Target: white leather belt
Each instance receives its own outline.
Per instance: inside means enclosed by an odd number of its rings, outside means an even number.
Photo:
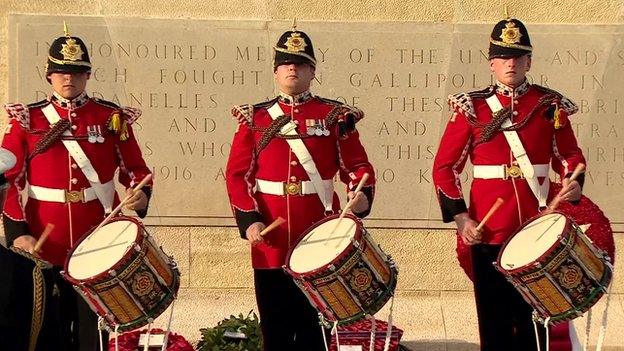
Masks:
[[[258,192],[267,194],[284,196],[285,195],[299,195],[318,194],[312,181],[281,182],[275,181],[269,181],[260,179],[256,179],[256,185],[255,190]],[[333,186],[334,182],[331,178],[330,180],[322,180],[324,188],[326,189],[326,194],[330,189],[333,194]]]
[[[524,174],[519,166],[495,165],[473,165],[473,177],[480,179],[496,179],[519,178],[524,178]],[[549,169],[549,164],[538,164],[533,166],[535,177],[548,177]]]
[[[74,190],[72,191],[64,189],[58,189],[42,187],[41,186],[29,185],[28,192],[29,197],[37,200],[44,201],[64,203],[89,202],[97,199],[97,195],[94,189],[91,187],[80,190]],[[110,182],[105,184],[112,183]]]

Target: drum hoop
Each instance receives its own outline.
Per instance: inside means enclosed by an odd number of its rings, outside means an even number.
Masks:
[[[92,233],[96,226],[82,236],[70,250],[65,261],[64,270],[66,276],[73,284],[88,283],[90,284],[95,281],[99,281],[106,277],[110,277],[108,271],[113,270],[127,260],[131,260],[134,255],[135,250],[129,250],[113,265],[104,271],[97,274],[89,278],[79,279],[72,277],[69,271],[69,263],[71,258],[75,251],[86,238]],[[147,233],[147,232],[143,224],[135,218],[124,216],[118,216],[111,219],[106,225],[119,221],[123,221],[123,220],[132,222]],[[134,245],[137,245],[143,249],[143,244],[144,238],[140,230],[138,230],[134,239]],[[109,279],[104,279],[104,281],[111,280]]]
[[[505,250],[514,237],[530,223],[539,218],[545,216],[542,214],[538,214],[525,221],[512,235],[505,240],[498,254],[495,264],[495,268],[502,273],[511,275],[520,274],[525,271],[529,272],[542,270],[544,267],[536,268],[533,265],[537,262],[543,262],[544,259],[554,256],[559,252],[557,243],[561,243],[561,239],[559,239],[538,257],[531,262],[521,266],[510,269],[503,268],[501,262],[502,256]],[[560,214],[567,220],[562,231],[559,235],[564,235],[569,239],[571,230],[574,226],[579,227],[573,220],[563,213],[559,211],[553,211],[548,214]],[[563,247],[570,245],[570,239]]]
[[[324,271],[338,259],[349,254],[349,251],[357,251],[352,244],[347,245],[347,247],[330,262],[307,272],[296,272],[291,269],[290,262],[294,250],[303,239],[314,229],[326,222],[340,217],[339,213],[325,217],[311,225],[296,241],[293,247],[289,249],[283,269],[294,277],[303,277],[309,275],[313,275]],[[349,218],[356,222],[357,229],[354,235],[354,239],[359,242],[362,242],[364,228],[361,220],[357,217],[351,214],[346,214],[343,218]]]

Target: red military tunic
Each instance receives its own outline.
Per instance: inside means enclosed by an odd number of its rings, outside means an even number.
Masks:
[[[97,198],[86,201],[78,200],[70,201],[71,196],[65,196],[65,202],[52,201],[48,193],[60,190],[75,191],[74,194],[84,194],[91,185],[83,172],[60,140],[56,140],[48,149],[40,153],[34,153],[35,146],[50,129],[50,124],[41,110],[51,103],[61,119],[68,120],[72,126],[68,129],[72,136],[62,136],[63,140],[76,140],[92,165],[102,184],[112,181],[115,173],[119,168],[119,182],[127,188],[138,183],[151,172],[145,163],[131,127],[132,122],[140,116],[140,111],[128,108],[120,108],[112,103],[89,97],[84,93],[69,102],[55,93],[48,99],[25,107],[21,104],[7,105],[6,109],[11,118],[1,145],[16,155],[17,163],[6,175],[10,185],[4,207],[5,231],[7,238],[15,238],[20,235],[29,234],[37,238],[49,222],[56,225],[42,248],[41,257],[55,265],[63,265],[68,251],[82,236],[103,220],[105,213],[103,206]],[[26,182],[31,186],[44,188],[46,194],[36,196],[29,193],[29,198],[25,205],[19,193],[25,186]],[[120,201],[115,193],[113,200],[116,204]],[[139,211],[139,215],[145,216],[144,211]]]
[[[326,216],[326,210],[317,194],[293,195],[277,195],[255,191],[257,180],[288,184],[311,180],[285,138],[277,134],[262,148],[266,141],[266,129],[274,122],[267,110],[277,102],[286,116],[297,124],[296,131],[308,150],[323,180],[332,180],[338,172],[342,181],[348,185],[348,190],[353,190],[366,172],[371,176],[363,189],[371,205],[374,192],[374,172],[354,125],[356,120],[362,117],[361,111],[334,101],[312,96],[309,91],[294,97],[283,94],[271,101],[255,105],[234,106],[233,115],[240,123],[234,136],[226,171],[226,183],[231,205],[243,239],[247,227],[254,222],[260,221],[268,225],[280,216],[287,221],[264,237],[264,241],[252,247],[252,264],[254,268],[278,268],[284,265],[287,253],[306,230],[314,223]],[[341,208],[338,195],[333,193],[332,211],[337,211]]]
[[[562,177],[569,176],[578,164],[586,163],[567,118],[578,109],[571,101],[552,90],[536,85],[531,85],[526,82],[514,90],[500,83],[482,91],[452,95],[449,101],[455,112],[443,134],[433,168],[433,179],[445,222],[452,221],[454,215],[466,211],[460,181],[460,175],[468,157],[473,165],[515,165],[516,160],[504,135],[499,131],[494,132],[488,141],[481,140],[485,127],[492,119],[492,112],[485,99],[495,93],[503,107],[510,107],[512,122],[517,128],[517,133],[532,164],[550,165]],[[521,178],[482,179],[475,177],[471,185],[469,213],[470,217],[479,223],[499,196],[505,202],[484,227],[483,242],[489,244],[501,244],[525,221],[538,213],[538,203],[526,180]]]

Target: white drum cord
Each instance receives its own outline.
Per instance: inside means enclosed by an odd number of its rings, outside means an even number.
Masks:
[[[387,329],[385,339],[384,347],[384,351],[388,351],[389,350],[392,331],[393,325],[393,312],[394,294],[392,294],[387,322]]]
[[[143,351],[149,351],[149,343],[151,332],[151,330],[152,322],[148,323],[146,335],[145,339],[145,343],[143,349]]]
[[[541,351],[540,338],[539,336],[537,322],[538,318],[537,311],[534,310],[533,315],[533,321],[537,351]],[[543,325],[545,330],[545,336],[546,340],[545,351],[549,351],[549,346],[550,340],[549,333],[550,335],[549,326],[551,317],[547,317],[545,320]]]
[[[173,316],[173,311],[175,306],[175,302],[177,298],[178,297],[175,297],[172,302],[170,308],[170,312],[168,320],[167,326],[164,337],[163,344],[161,350],[161,351],[165,351],[167,350],[169,334],[170,334],[171,327]]]
[[[546,339],[546,345],[545,347],[546,351],[549,351],[550,343],[550,333],[549,326],[551,317],[547,317],[545,320],[544,324]]]
[[[338,321],[334,321],[333,326],[331,330],[331,335],[335,335],[336,340],[337,350],[340,350],[340,344],[338,332]]]
[[[376,330],[376,320],[374,316],[369,314],[366,314],[367,318],[370,319],[371,323],[371,330],[369,342],[369,351],[374,351],[375,340]]]
[[[602,316],[601,326],[597,342],[596,351],[601,351],[606,335],[606,330],[608,322],[608,311],[610,303],[611,296],[611,292],[613,285],[613,283],[611,283],[607,292],[606,291],[607,297],[606,303],[605,305],[605,309]]]
[[[583,346],[582,351],[587,351],[588,347],[589,338],[591,325],[592,315],[592,309],[591,309],[587,312],[587,316],[585,330]]]
[[[104,350],[103,337],[103,326],[104,320],[102,317],[98,317],[98,329],[99,339],[100,351],[106,351],[108,350]]]
[[[537,351],[541,351],[541,346],[540,346],[538,329],[537,322],[537,311],[534,310],[532,319],[534,328],[535,337],[537,349]]]
[[[329,351],[329,345],[328,347],[327,337],[326,333],[325,326],[327,323],[325,320],[324,316],[320,313],[318,313],[319,321],[319,323],[321,330],[323,338],[323,342],[325,347],[325,351]],[[339,346],[337,346],[337,349],[339,349]]]
[[[115,327],[114,331],[115,345],[115,351],[119,351],[119,341],[118,337],[119,337],[118,331],[119,325],[116,324]]]

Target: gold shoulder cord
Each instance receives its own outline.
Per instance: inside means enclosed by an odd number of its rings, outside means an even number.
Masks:
[[[28,351],[34,351],[36,347],[39,334],[41,330],[45,308],[46,290],[44,282],[42,268],[50,268],[49,264],[36,258],[28,253],[13,246],[10,248],[14,252],[34,261],[35,265],[32,273],[33,285],[33,300],[32,317],[30,335]]]
[[[33,270],[32,274],[33,280],[33,305],[30,338],[29,347],[29,351],[34,351],[36,347],[39,334],[41,330],[43,320],[43,316],[45,312],[45,302],[46,294],[45,285],[43,279],[43,274],[40,266],[37,264]]]

